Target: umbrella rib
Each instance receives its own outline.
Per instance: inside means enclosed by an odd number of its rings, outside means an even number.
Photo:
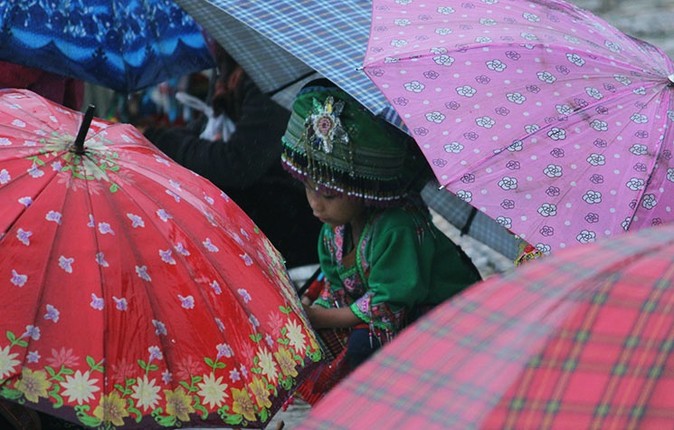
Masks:
[[[588,294],[595,290],[585,291],[579,288],[569,289],[567,285],[568,278],[558,276],[564,272],[564,268],[568,263],[564,260],[559,260],[554,266],[563,270],[548,270],[548,274],[536,276],[536,282],[526,286],[527,290],[531,290],[533,294],[523,296],[527,301],[517,300],[522,306],[517,308],[516,314],[511,306],[503,321],[518,315],[526,315],[530,308],[538,310],[539,316],[533,317],[529,316],[529,320],[537,320],[537,325],[533,327],[534,333],[525,334],[517,339],[525,340],[530,335],[538,333],[546,327],[552,327],[552,323],[559,321],[571,307],[573,300],[569,297]],[[651,245],[644,243],[648,248],[634,254],[613,254],[615,258],[608,260],[604,257],[598,255],[593,265],[588,261],[587,270],[574,275],[574,280],[590,285],[600,285],[604,277],[613,272],[618,268],[623,269],[632,262],[647,255],[657,253],[663,247],[667,247],[668,243],[661,244],[654,249]],[[498,293],[498,285],[487,289],[477,285],[472,294],[470,303],[482,303],[485,297],[489,297]],[[564,298],[565,308],[556,304],[543,310],[539,310],[538,296],[542,293],[541,287],[545,287],[546,296],[549,300],[553,294],[555,299],[560,301]],[[492,325],[493,330],[489,332],[481,332],[481,342],[502,336],[504,330],[513,330],[505,325]],[[493,373],[485,372],[479,376],[486,381],[497,380],[501,377],[505,377],[503,370],[494,368]],[[467,306],[467,299],[461,295],[449,302],[459,312]],[[442,315],[442,325],[457,326],[461,322],[450,315]],[[483,318],[501,322],[492,309],[485,309]],[[518,346],[511,343],[508,349],[521,355],[522,349]],[[459,366],[452,366],[459,368],[465,365],[470,365],[471,355],[464,355],[464,364]],[[462,337],[461,333],[455,333],[450,330],[442,335]],[[517,272],[513,272],[504,276],[504,280],[517,277]],[[474,318],[474,315],[465,315],[466,318]],[[511,298],[509,304],[514,304]],[[475,399],[466,399],[470,401]]]
[[[537,310],[537,297],[533,295],[528,295],[517,301],[520,305],[515,312],[511,307],[506,315],[496,314],[493,309],[486,309],[482,311],[480,307],[474,309],[470,315],[462,314],[467,318],[472,319],[476,316],[492,321],[491,330],[481,332],[479,339],[473,339],[476,343],[489,345],[506,331],[515,329],[507,324],[507,320],[515,315],[527,315],[530,309]],[[552,331],[555,322],[562,318],[564,309],[554,306],[538,312],[538,316],[534,318],[539,323],[534,327],[530,327],[540,336],[542,330]],[[442,314],[432,316],[437,319],[439,330],[431,335],[435,337],[462,337],[461,333],[450,328],[461,325],[461,319],[456,319],[454,315]],[[459,316],[465,307],[472,308],[471,303],[481,303],[480,297],[488,297],[498,292],[483,288],[474,291],[470,301],[462,295],[449,301],[449,306],[457,310]],[[507,381],[515,380],[518,375],[511,372],[503,372],[504,368],[493,367],[490,372],[486,370],[478,376],[481,380],[504,383],[504,377]],[[473,359],[472,355],[465,352],[458,351],[458,357],[462,358],[460,362],[452,359],[452,353],[446,357],[452,368],[459,369],[465,366],[469,366]],[[526,356],[525,352],[516,342],[509,344],[506,350],[500,350],[499,355],[503,355],[504,351],[508,351],[508,360],[512,360],[512,354]],[[453,405],[458,409],[469,406],[476,398],[470,395],[471,390],[467,390],[465,398],[466,404],[458,402]],[[531,333],[526,333],[516,337],[521,341],[528,340]],[[491,403],[497,403],[500,397],[487,401]],[[428,398],[435,396],[436,392],[428,392]],[[552,290],[552,294],[558,294],[562,291]],[[543,343],[545,338],[541,337],[539,344]],[[431,321],[429,327],[434,325],[436,321]],[[536,285],[545,283],[544,279]],[[532,346],[530,349],[535,350]]]
[[[255,314],[252,309],[240,295],[234,294],[230,294],[236,302],[238,306],[245,315],[250,316]],[[127,163],[130,165],[134,165],[134,170],[139,171],[143,170],[158,174],[154,170],[149,169],[147,165],[138,165],[132,160],[128,161],[120,160],[120,165]],[[211,306],[208,300],[203,300],[207,305],[209,310],[213,315],[217,314],[214,307]],[[218,267],[214,262],[217,259],[209,254],[208,258],[212,268]],[[269,334],[265,331],[259,331],[260,327],[253,325],[254,333]],[[222,281],[228,284],[228,282],[222,276],[219,271],[214,269],[214,270]],[[203,289],[199,289],[202,297],[206,297],[206,291]],[[152,199],[152,196],[145,193],[145,190],[140,190],[146,197]],[[273,359],[280,368],[279,359],[273,356]],[[250,387],[246,387],[252,395],[253,394]],[[223,340],[227,339],[223,333]],[[176,226],[181,227],[177,222],[176,221]],[[256,260],[256,255],[252,257]],[[198,237],[197,242],[200,240]],[[283,297],[280,293],[279,296]]]
[[[139,172],[142,171],[150,172],[154,175],[159,176],[164,176],[163,172],[158,172],[147,167],[147,166],[136,163],[132,161],[119,160],[120,167],[125,164],[133,167],[131,170]],[[188,232],[191,230],[184,228],[183,220],[179,221],[173,218],[174,225],[179,228],[181,232],[191,239],[193,243],[200,243],[202,239],[193,236]],[[155,199],[153,195],[147,192],[143,189],[136,189],[134,190],[140,193],[146,198],[156,204],[156,208],[162,208],[163,205],[160,204],[159,200]],[[157,214],[147,212],[146,208],[139,205],[135,206],[142,212],[147,215],[147,218],[152,220],[153,225],[160,226],[159,222],[156,221],[155,216]],[[174,244],[170,243],[167,239],[162,236],[165,240],[165,244],[173,247]],[[124,187],[120,187],[120,191],[124,192],[130,195],[125,189]],[[184,256],[180,255],[179,258],[184,261],[188,261]],[[162,187],[166,188],[164,185],[157,181],[156,183]],[[196,273],[189,273],[193,276],[199,275]],[[217,259],[209,259],[211,263]],[[217,266],[212,264],[213,268]],[[192,207],[197,210],[194,206],[190,205]],[[146,174],[145,177],[149,177]]]
[[[672,127],[667,127],[663,132],[662,139],[660,139],[656,145],[658,150],[653,150],[652,152],[655,156],[651,157],[651,165],[654,168],[647,171],[653,172],[659,161],[659,157],[658,155],[662,153],[663,146],[667,144],[666,135],[672,133]],[[642,207],[643,200],[646,195],[646,191],[653,177],[651,174],[647,179],[645,186],[639,189],[636,200],[637,202],[637,208]],[[653,92],[649,101],[649,103],[658,98],[664,99],[665,95],[671,98],[671,91],[667,91],[667,85],[665,85],[662,92]],[[667,115],[667,103],[658,103],[661,116],[666,117]],[[633,221],[633,217],[630,217],[630,223],[629,227]],[[646,107],[640,107],[640,113],[644,108]]]
[[[254,315],[252,308],[247,304],[243,298],[231,291],[229,305],[235,302],[242,313],[248,316]],[[198,289],[200,295],[204,304],[212,316],[213,315],[218,315],[217,309],[213,306],[207,296],[207,289]],[[225,285],[229,284],[228,280],[224,278],[222,273],[216,268],[216,264],[214,263],[215,257],[206,254],[213,270],[217,274],[218,280]],[[221,335],[222,341],[229,343],[231,342],[230,336],[227,335],[227,332],[218,331]],[[268,331],[260,331],[258,326],[253,326],[254,332],[264,335]],[[250,386],[247,385],[244,387],[252,397],[254,394],[251,390]],[[272,355],[272,358],[280,369],[280,365],[278,359]],[[193,243],[198,243],[201,239],[192,237]],[[176,222],[175,225],[179,228],[184,231],[180,224]],[[196,273],[191,273],[192,277],[195,278],[199,275]],[[229,288],[223,289],[229,293]],[[143,167],[139,166],[136,168],[139,169]],[[180,259],[187,259],[181,256]],[[173,246],[170,242],[168,246]],[[192,271],[191,266],[187,266]],[[242,362],[237,360],[239,363],[243,364]],[[153,223],[155,222],[153,218]]]
[[[26,171],[17,176],[13,177],[11,182],[2,186],[2,189],[6,190],[15,183],[17,187],[19,179],[22,179],[31,174],[27,169]],[[1,233],[6,233],[13,228],[14,225],[19,221],[19,217],[14,219],[7,225],[7,229]],[[44,186],[37,192],[36,196],[40,196],[44,191],[49,184],[49,181],[46,181]],[[56,176],[59,172],[55,172],[52,176]],[[29,206],[23,210],[25,211],[31,206]],[[7,160],[2,160],[3,162]]]
[[[123,229],[119,236],[118,241],[122,238],[129,243],[129,247],[124,247],[119,244],[117,249],[129,249],[133,251],[133,256],[125,255],[124,258],[128,261],[132,260],[136,267],[141,266],[145,263],[140,252],[140,248],[129,239],[134,236],[129,228],[128,220],[124,219],[122,214],[116,210],[110,211],[115,217],[117,221],[117,225]],[[152,309],[153,315],[157,315],[157,309],[154,302],[151,298],[150,291],[153,283],[148,284],[146,281],[142,281],[137,284],[142,286],[142,291],[145,293],[144,297],[147,304]],[[162,351],[168,350],[170,343],[166,336],[160,336],[155,332],[155,338],[162,347]],[[130,197],[126,201],[136,204],[135,208],[145,214],[149,215],[136,201],[134,198]],[[170,369],[171,356],[163,355],[163,359],[166,369]],[[116,207],[111,194],[106,194],[109,205],[112,209]],[[105,298],[106,292],[102,290],[103,295],[106,301],[113,296],[109,291]],[[101,275],[101,285],[105,285],[102,268],[98,268]],[[123,187],[119,187],[116,193],[124,193],[129,195]],[[99,243],[98,236],[99,235],[95,234],[97,243]],[[97,215],[94,213],[94,220],[98,219]],[[147,219],[153,218],[148,215]],[[176,388],[175,384],[171,387]],[[106,365],[106,373],[108,368]]]
[[[117,211],[113,210],[112,212],[118,221],[117,225],[121,226],[125,231],[125,233],[120,236],[126,239],[132,237],[128,228],[128,222],[125,222],[121,214]],[[124,187],[119,187],[117,190],[118,193],[124,193],[129,196],[128,201],[133,202],[138,210],[144,214],[148,215],[146,219],[152,219],[154,224],[154,219],[153,214],[149,214],[144,208],[139,205],[133,197],[128,193]],[[142,255],[138,252],[139,248],[129,241],[130,246],[128,248],[134,252],[135,260],[143,264]],[[84,157],[89,158],[93,166],[97,168],[102,172],[100,176],[105,177],[109,172],[104,171],[98,166],[96,164],[96,160],[88,156],[85,151]],[[146,293],[147,303],[151,306],[153,305],[153,301],[149,299],[151,296],[148,292],[148,286],[143,282],[143,289]],[[160,336],[156,335],[160,344],[161,344],[165,347],[169,344],[168,339],[164,339],[165,336]],[[151,195],[145,192],[142,188],[138,187],[136,190],[152,201],[154,201]],[[101,281],[101,285],[103,285],[105,277],[102,268],[99,264],[98,270]],[[88,140],[93,139],[101,133],[99,132],[97,133],[91,134],[88,136]],[[169,364],[170,358],[167,356],[164,357],[167,369],[170,368]],[[98,219],[97,215],[93,209],[93,205],[89,205],[92,208],[90,212],[93,213],[94,220]],[[94,239],[98,245],[100,242],[98,236],[94,231]],[[133,165],[138,169],[148,170],[143,168],[143,166],[134,163]],[[116,207],[112,199],[108,198],[108,200],[110,203],[110,207]],[[89,186],[88,181],[86,181],[87,185],[87,189]],[[112,195],[110,194],[104,194],[109,197]],[[88,193],[89,197],[91,196],[91,193]],[[106,293],[102,290],[103,295]],[[165,239],[163,235],[161,239]],[[104,350],[106,345],[103,345]],[[120,165],[122,164],[120,159]],[[95,193],[97,191],[92,191]],[[166,350],[167,348],[162,349]],[[107,366],[106,369],[107,372]]]
[[[149,220],[154,225],[160,225],[155,220],[155,214],[149,212],[142,206],[137,201],[122,185],[117,189],[117,193],[125,193],[128,197],[127,201],[136,204],[135,209],[144,215],[145,220]],[[133,236],[129,226],[129,222],[123,218],[123,215],[117,211],[112,211],[117,219],[117,225],[121,227],[125,233],[120,236],[126,239]],[[140,283],[145,294],[146,303],[153,309],[154,315],[158,315],[157,309],[150,293],[152,285],[152,280],[149,285],[144,281]],[[130,246],[128,248],[132,249],[134,254],[134,261],[140,266],[146,263],[141,254],[138,247],[133,243],[129,241]],[[171,345],[169,339],[165,336],[157,335],[155,330],[155,337],[162,346],[162,351],[167,351]],[[133,189],[152,201],[157,201],[141,187],[137,187]],[[173,368],[171,364],[172,358],[168,355],[162,355],[166,370]],[[169,247],[174,246],[162,235],[158,235]],[[178,388],[178,381],[173,380],[169,382],[173,388]],[[137,169],[141,167],[139,164],[133,164]],[[114,202],[109,205],[114,208]],[[147,267],[153,267],[149,263]],[[185,257],[178,257],[181,260]],[[185,229],[181,229],[184,234]],[[161,204],[156,206],[160,208]],[[195,275],[193,272],[189,275]],[[157,245],[156,242],[152,245]],[[190,235],[185,234],[186,237]]]
[[[88,213],[92,219],[93,225],[89,227],[91,230],[91,235],[95,244],[94,249],[94,253],[92,256],[92,262],[96,260],[97,253],[100,251],[100,244],[99,235],[95,223],[97,215],[92,198],[92,194],[96,194],[97,190],[91,188],[92,185],[89,180],[72,178],[78,180],[83,181],[83,191],[86,190],[86,200],[88,204]],[[109,393],[107,384],[114,384],[113,378],[108,378],[109,365],[104,360],[103,365],[103,379],[102,383],[104,384],[102,392],[104,396]],[[106,287],[105,278],[102,265],[96,264],[99,281],[96,285],[101,285],[100,294],[106,300],[104,288]],[[102,329],[102,334],[114,333],[114,330],[108,330],[108,320],[106,312],[100,312],[96,315],[100,316]],[[107,359],[108,347],[106,336],[101,336],[102,345],[100,345],[102,353],[103,360]],[[104,419],[108,418],[109,411],[104,410]],[[82,162],[87,154],[83,151]],[[110,307],[110,303],[106,303],[106,306]]]
[[[314,69],[310,71],[301,75],[295,79],[267,93],[268,94],[266,95],[273,96],[292,86],[309,77],[317,73]]]
[[[1,212],[5,222],[0,240],[6,247],[5,272],[15,268],[4,289],[29,308],[6,308],[17,314],[5,322],[13,352],[6,351],[8,372],[23,368],[23,377],[13,375],[7,386],[16,389],[31,407],[90,422],[157,424],[153,417],[184,425],[189,422],[230,423],[241,415],[231,409],[240,394],[253,402],[255,417],[246,414],[244,424],[263,425],[305,376],[318,352],[309,327],[277,251],[244,212],[212,183],[173,163],[130,126],[95,120],[80,154],[73,154],[72,136],[64,130],[79,121],[74,112],[39,109],[45,100],[20,91],[8,93],[25,95],[28,110],[48,116],[60,129],[47,130],[37,123],[13,121],[18,131],[7,138],[21,158],[2,161],[1,187],[10,203]],[[30,367],[40,382],[39,405],[20,385],[34,380],[24,372]],[[177,416],[170,409],[177,395],[186,408]],[[108,399],[120,400],[121,411],[104,407]],[[81,411],[73,410],[74,403],[85,405]],[[30,137],[22,129],[33,130]]]
[[[631,338],[640,338],[645,339],[645,343],[651,346],[643,349],[652,349],[656,343],[665,345],[674,338],[670,314],[674,307],[673,296],[668,294],[669,301],[664,304],[661,312],[642,312],[634,323],[629,332]],[[624,416],[629,414],[629,411],[624,411],[626,405],[610,401],[615,399],[622,393],[639,392],[637,403],[629,407],[630,411],[640,407],[645,407],[652,395],[656,384],[656,378],[646,378],[644,385],[649,388],[634,389],[635,379],[628,379],[633,388],[621,384],[621,375],[612,374],[607,387],[603,392],[602,403],[616,405],[619,411],[613,417],[620,423]],[[644,326],[648,325],[651,329],[656,323],[660,328],[666,321],[669,329],[663,331],[670,334],[663,340],[655,340],[651,337],[642,337]],[[631,358],[636,352],[638,348],[624,348],[616,364],[630,367]],[[661,288],[653,288],[645,303],[658,303],[662,305],[665,290]],[[653,361],[659,365],[663,365],[670,351],[666,348],[657,348],[658,351]],[[627,428],[636,429],[641,417],[637,414],[630,414],[630,424]],[[644,367],[645,354],[641,354],[639,362],[634,364],[635,369],[633,373],[638,375],[638,371]],[[607,418],[599,415],[595,417],[594,428],[599,428],[606,423],[601,422]],[[667,272],[663,275],[663,279],[671,280],[674,272],[674,265],[670,265]],[[655,319],[656,314],[659,318],[654,322],[650,324],[646,321]],[[631,403],[635,399],[627,398],[627,402]],[[622,266],[623,271],[627,270]]]
[[[660,313],[660,323],[669,321],[668,330],[666,330],[667,336],[660,344],[663,345],[670,345],[674,344],[674,333],[670,317],[674,304],[671,300],[666,306],[664,311]],[[637,407],[646,409],[650,399],[652,399],[656,386],[657,378],[647,378],[646,387],[641,390],[638,400]],[[655,365],[651,368],[664,368],[672,348],[666,348],[662,347],[658,349],[658,353],[655,360]],[[634,413],[631,418],[631,428],[636,429],[642,417]],[[670,265],[668,272],[667,279],[672,279],[672,269],[674,265]],[[649,339],[649,343],[653,344],[655,342]]]
[[[553,324],[561,320],[572,308],[574,296],[590,294],[595,290],[584,291],[587,287],[569,289],[566,278],[560,277],[558,273],[564,273],[564,268],[568,263],[564,260],[560,260],[555,264],[548,264],[548,274],[535,276],[537,282],[529,284],[525,287],[533,293],[525,296],[527,305],[521,299],[517,301],[524,305],[514,313],[511,306],[502,321],[512,320],[521,321],[517,316],[526,314],[531,309],[538,310],[538,317],[529,316],[528,321],[536,321],[536,327],[528,327],[526,321],[523,322],[525,328],[531,328],[534,333],[522,333],[519,337],[507,336],[511,340],[508,349],[519,354],[526,352],[522,347],[512,343],[514,338],[529,342],[532,336],[540,335],[543,328],[551,327],[537,344],[530,344],[529,351],[535,351],[551,336]],[[617,257],[607,261],[605,257],[598,256],[594,264],[588,263],[588,271],[574,274],[574,281],[588,285],[602,285],[602,279],[617,268],[623,269],[632,262],[647,255],[655,253],[669,244],[665,243],[654,249],[645,249],[635,254],[612,254]],[[484,302],[484,298],[497,294],[500,284],[483,288],[473,290],[470,302],[461,295],[449,302],[457,309],[458,315],[462,315],[462,310],[469,303],[478,304]],[[526,369],[524,368],[515,376],[494,365],[490,373],[487,368],[479,377],[485,381],[499,381],[502,377],[515,382]],[[503,336],[505,331],[512,331],[513,327],[503,324],[493,324],[492,330],[480,333],[480,344],[488,341],[487,345],[492,345],[493,340]],[[567,305],[562,307],[558,303],[543,310],[539,309],[539,295],[543,291],[540,287],[545,287],[545,291],[555,295],[555,299]],[[439,327],[458,325],[461,321],[446,312],[438,317]],[[486,320],[501,321],[496,315],[493,309],[485,309],[477,315]],[[454,363],[451,368],[458,369],[470,365],[472,358],[471,354],[463,354],[463,364]],[[443,328],[442,337],[456,335],[458,339],[462,339],[464,334]],[[454,403],[459,408],[467,407],[477,399],[466,397],[466,404]],[[505,282],[511,277],[518,280],[517,271],[504,276]],[[496,405],[505,393],[501,390],[499,398],[493,400]],[[475,319],[475,314],[471,315],[465,314],[465,318]],[[506,362],[512,365],[512,358],[507,358]],[[552,265],[562,270],[550,270]],[[509,304],[514,304],[511,297]],[[436,321],[430,321],[432,326]],[[527,353],[523,356],[533,356]],[[551,299],[548,293],[546,298]]]

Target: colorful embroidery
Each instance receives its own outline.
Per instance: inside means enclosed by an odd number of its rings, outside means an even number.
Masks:
[[[314,132],[309,137],[310,141],[315,148],[320,149],[326,153],[331,153],[336,143],[345,144],[349,144],[349,137],[341,123],[340,116],[344,107],[344,103],[342,100],[335,102],[332,96],[326,98],[323,105],[315,99],[312,100],[313,104],[312,114],[307,117],[307,127]]]
[[[373,231],[372,227],[380,215],[375,213],[368,221],[358,243],[355,248],[356,256],[354,265],[346,266],[344,250],[345,234],[349,234],[343,225],[333,228],[330,234],[325,235],[326,247],[334,258],[342,284],[342,288],[333,288],[328,285],[321,294],[316,304],[327,307],[342,307],[349,306],[360,319],[369,324],[372,331],[383,342],[389,339],[403,327],[408,313],[403,309],[394,311],[387,303],[371,304],[372,293],[368,292],[367,279],[369,272],[369,264],[366,251],[371,240]]]

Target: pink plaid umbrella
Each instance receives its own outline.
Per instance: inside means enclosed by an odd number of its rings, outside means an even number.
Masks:
[[[503,276],[494,276],[445,303],[415,323],[342,382],[316,405],[299,429],[511,429],[515,430],[638,429],[670,429],[674,427],[674,242],[674,223],[648,228],[585,246],[575,245]]]
[[[546,253],[577,243],[587,243],[628,230],[674,220],[674,166],[671,159],[674,140],[674,64],[661,50],[645,42],[627,36],[593,14],[560,0],[515,1],[491,0],[454,2],[399,0],[374,0],[371,34],[364,70],[396,108],[422,149],[442,185]]]

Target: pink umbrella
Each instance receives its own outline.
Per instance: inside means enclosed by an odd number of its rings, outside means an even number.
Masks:
[[[627,36],[593,14],[560,0],[517,1],[493,0],[455,2],[396,0],[374,0],[371,34],[364,70],[396,108],[425,154],[442,185],[546,253],[578,243],[586,243],[627,231],[674,220],[674,165],[671,159],[674,140],[674,65],[663,51],[645,42]]]

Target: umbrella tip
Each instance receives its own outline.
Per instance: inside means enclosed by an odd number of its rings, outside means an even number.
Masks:
[[[668,77],[669,81],[670,81],[670,85],[674,85],[674,74],[670,74]]]
[[[84,155],[84,141],[88,130],[93,118],[95,111],[95,105],[89,105],[85,113],[76,138],[74,144],[74,150],[75,154],[80,155]]]

